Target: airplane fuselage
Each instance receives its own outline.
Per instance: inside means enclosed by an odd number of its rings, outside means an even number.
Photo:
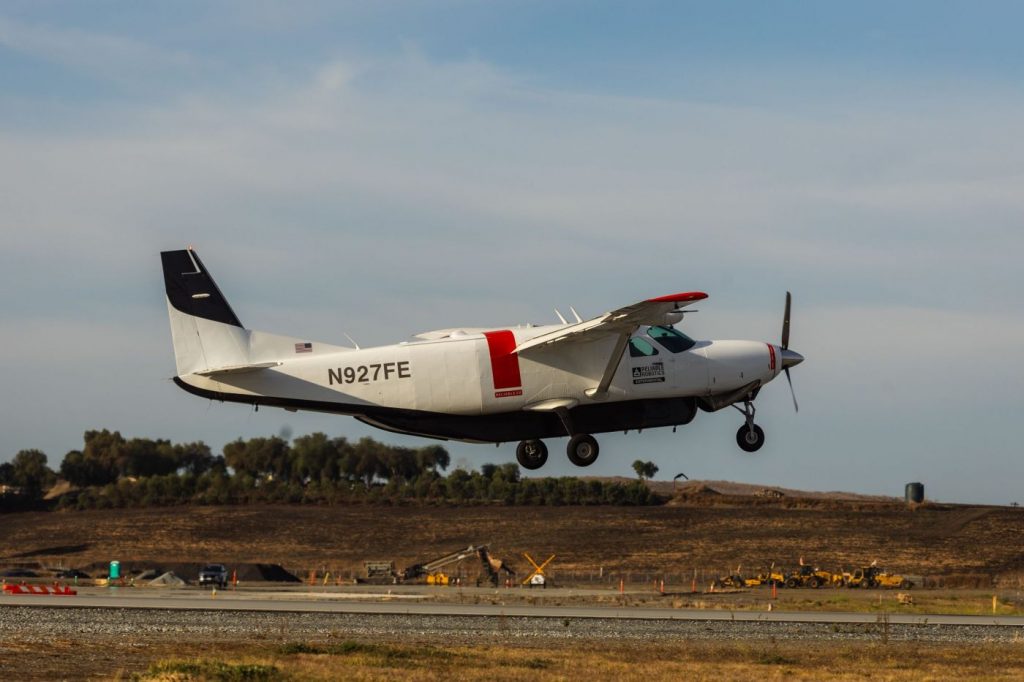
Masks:
[[[593,389],[614,347],[613,340],[574,345],[569,355],[563,347],[544,348],[525,357],[511,352],[520,342],[561,329],[561,324],[493,330],[456,330],[432,333],[438,337],[363,349],[320,349],[320,343],[295,343],[294,355],[265,370],[207,377],[195,374],[178,378],[183,387],[218,399],[362,416],[375,425],[426,436],[493,442],[564,435],[564,428],[551,410],[560,404],[573,408],[575,417],[588,425],[587,432],[602,432],[689,423],[696,412],[696,398],[733,391],[756,381],[765,384],[781,372],[780,348],[761,342],[733,340],[701,341],[675,353],[642,330],[633,336],[606,394],[595,400],[586,393]],[[635,410],[602,409],[623,402],[637,402]],[[485,419],[476,428],[471,417],[493,417],[510,414],[505,420]],[[641,345],[650,355],[639,354],[634,347]]]

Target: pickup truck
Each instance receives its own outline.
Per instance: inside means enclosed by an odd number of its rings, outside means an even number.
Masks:
[[[228,583],[228,572],[226,567],[221,564],[207,564],[199,572],[198,582],[200,586],[211,585],[226,588]]]

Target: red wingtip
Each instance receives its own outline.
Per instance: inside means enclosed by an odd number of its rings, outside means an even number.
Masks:
[[[707,294],[703,292],[684,292],[648,299],[647,302],[689,302],[701,300],[708,298]]]

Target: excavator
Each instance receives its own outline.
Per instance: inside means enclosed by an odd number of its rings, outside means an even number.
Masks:
[[[403,570],[402,577],[403,582],[410,582],[422,580],[430,585],[450,585],[456,578],[441,570],[477,555],[481,562],[482,572],[477,581],[478,586],[485,579],[490,581],[493,586],[497,587],[500,577],[500,573],[504,572],[511,576],[515,576],[515,571],[500,560],[491,557],[487,549],[487,545],[471,546],[442,556],[427,562],[414,564]]]

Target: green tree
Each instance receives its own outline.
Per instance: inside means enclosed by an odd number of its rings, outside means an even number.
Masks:
[[[47,465],[47,456],[39,450],[32,449],[19,451],[12,460],[10,475],[12,484],[21,488],[24,495],[32,499],[42,498],[43,491],[50,487],[56,479],[56,475]]]
[[[637,460],[631,465],[640,480],[652,479],[659,469],[653,462]]]
[[[317,432],[312,434],[295,438],[292,443],[292,451],[293,477],[299,481],[328,480],[336,480],[339,474],[337,441],[329,439],[327,435],[321,432]]]
[[[176,465],[176,469],[199,476],[210,470],[219,469],[223,470],[225,465],[222,457],[213,455],[209,447],[201,441],[191,443],[179,444],[173,446],[173,455]]]
[[[9,462],[0,463],[0,485],[14,485],[13,479],[14,471],[13,465]]]
[[[354,447],[353,458],[354,463],[353,472],[356,478],[361,479],[368,490],[376,478],[386,478],[389,474],[385,459],[387,455],[384,446],[368,436],[359,440]]]
[[[420,471],[429,469],[436,470],[446,470],[450,463],[450,456],[446,449],[439,445],[432,445],[419,448],[416,452],[416,456]]]
[[[239,439],[224,446],[224,462],[237,473],[259,479],[272,476],[276,479],[288,480],[292,474],[291,450],[287,441],[277,436],[268,438],[257,437],[246,441]]]

